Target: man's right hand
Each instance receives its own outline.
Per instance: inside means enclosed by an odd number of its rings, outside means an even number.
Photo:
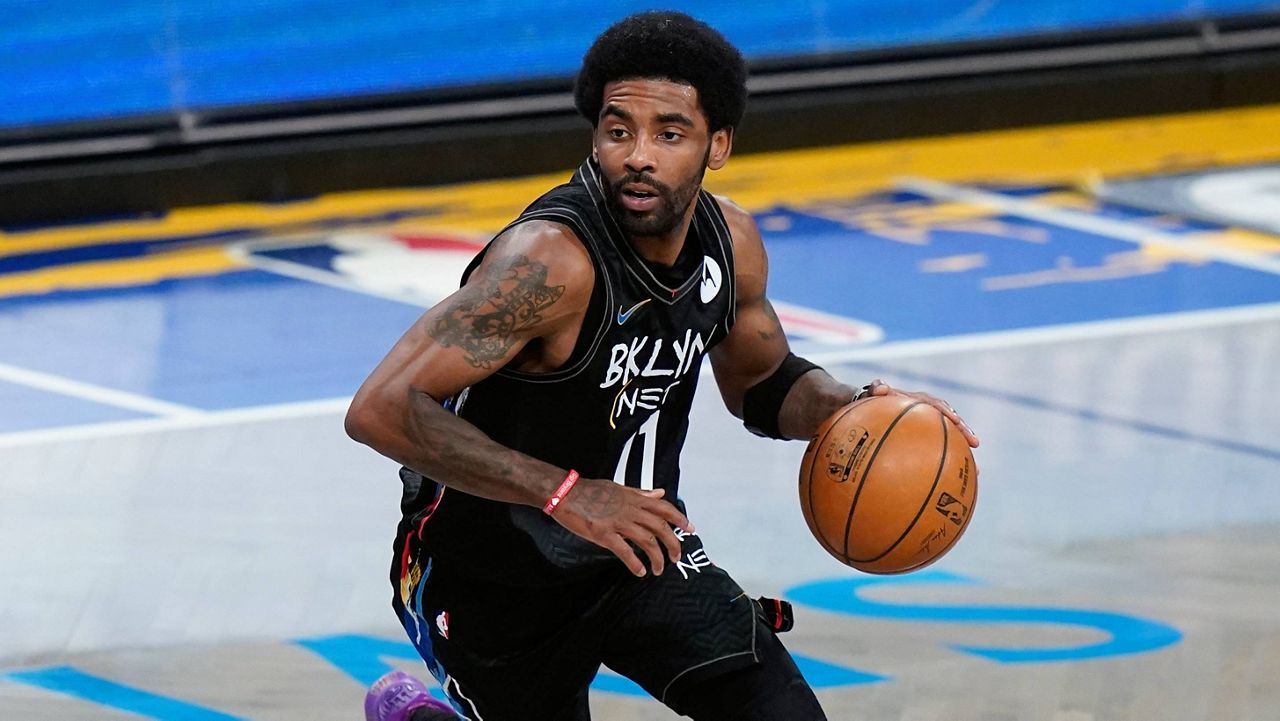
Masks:
[[[655,575],[663,573],[666,557],[675,564],[681,558],[681,543],[672,526],[694,533],[694,526],[673,504],[663,500],[664,490],[643,491],[627,487],[608,479],[580,479],[553,514],[553,518],[568,530],[614,553],[635,576],[644,576],[647,570],[631,543],[644,552]]]

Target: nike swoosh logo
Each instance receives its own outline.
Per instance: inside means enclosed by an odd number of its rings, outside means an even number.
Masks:
[[[649,302],[651,299],[646,299],[636,304],[624,312],[620,305],[617,317],[617,321],[618,325],[622,325],[640,308]]]

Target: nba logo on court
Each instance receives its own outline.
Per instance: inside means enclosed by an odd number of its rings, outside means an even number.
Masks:
[[[418,231],[364,230],[288,239],[251,240],[233,246],[231,252],[245,262],[262,270],[425,307],[432,306],[455,291],[468,264],[483,247],[488,238],[425,230]],[[880,343],[884,336],[883,329],[872,323],[774,299],[771,304],[790,339],[804,343],[796,352]],[[700,269],[699,295],[704,304],[712,301],[724,286],[724,270],[713,260],[706,257]],[[631,314],[619,309],[618,322],[623,324]]]
[[[465,237],[448,233],[363,230],[292,239],[250,241],[236,246],[235,251],[243,260],[264,270],[425,307],[436,303],[458,288],[467,264],[484,246],[486,238]]]

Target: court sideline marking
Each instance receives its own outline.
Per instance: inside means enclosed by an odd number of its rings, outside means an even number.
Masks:
[[[976,385],[929,374],[871,363],[852,363],[873,372],[924,383],[948,390],[984,398],[992,399],[1019,406],[1068,416],[1104,425],[1148,434],[1171,440],[1183,441],[1280,462],[1280,449],[1195,433],[1138,419],[1109,414],[1040,398],[1030,395]]]
[[[883,189],[893,169],[912,174],[898,185],[931,197],[949,198],[1132,242],[1161,246],[1279,275],[1280,260],[1178,237],[1130,224],[928,179],[922,176],[954,177],[962,167],[966,177],[1000,177],[1028,182],[1075,176],[1083,166],[1109,176],[1165,171],[1163,149],[1172,146],[1225,163],[1262,161],[1280,156],[1273,128],[1280,104],[1256,108],[1157,116],[1058,127],[989,132],[961,139],[938,138],[766,154],[741,158],[723,179],[725,188],[747,207],[770,208],[801,188],[815,200]],[[558,174],[426,190],[415,189],[337,194],[289,207],[245,203],[175,211],[158,220],[138,219],[92,226],[57,227],[22,233],[0,232],[6,255],[22,248],[69,247],[221,228],[232,213],[277,230],[291,222],[412,204],[446,227],[488,228],[499,226]],[[210,412],[25,369],[0,365],[0,380],[140,412],[156,418],[0,434],[0,447],[189,426],[244,422],[252,418],[297,417],[337,411],[346,401],[336,399]],[[987,333],[841,350],[810,356],[818,362],[904,357],[1253,321],[1280,316],[1275,305]],[[1098,141],[1120,138],[1120,145]]]
[[[924,357],[939,355],[1129,336],[1136,336],[1247,324],[1280,319],[1280,302],[1253,305],[1160,314],[1000,331],[985,332],[808,353],[806,357],[817,364],[826,365],[882,359]]]
[[[808,354],[809,359],[824,366],[892,359],[901,359],[1124,336],[1134,336],[1280,320],[1280,302],[1244,307],[1190,312],[958,336],[918,341],[907,341]],[[351,401],[350,396],[228,410],[201,412],[190,409],[184,414],[168,414],[164,417],[58,427],[0,434],[0,449],[61,442],[77,441],[238,424],[344,414]],[[704,365],[700,372],[710,374],[710,365]],[[162,402],[138,397],[139,401]]]
[[[810,354],[812,361],[826,363],[927,355],[1181,329],[1245,322],[1280,317],[1280,304],[1263,305],[1005,331],[889,344]],[[985,207],[1002,213],[1071,228],[1140,245],[1152,245],[1280,276],[1280,260],[1200,241],[1184,239],[1121,220],[1105,218],[999,194],[923,178],[903,178],[898,187],[933,198]],[[93,402],[159,417],[163,420],[220,417],[231,414],[226,422],[235,422],[239,411],[205,412],[188,406],[0,363],[0,380]],[[75,433],[110,434],[151,427],[148,419],[0,434],[0,447],[52,439],[83,437]],[[328,273],[302,272],[289,264],[256,261],[263,269],[304,280],[412,305],[421,304],[396,293],[380,293],[332,278]],[[309,409],[318,407],[311,401],[258,408]],[[234,244],[229,248],[233,256],[243,260],[248,254],[245,244]],[[292,410],[285,410],[285,418],[294,414]]]
[[[208,415],[203,411],[190,407],[140,395],[83,382],[47,373],[30,370],[6,364],[0,364],[0,380],[24,386],[92,402],[170,419],[202,417]]]

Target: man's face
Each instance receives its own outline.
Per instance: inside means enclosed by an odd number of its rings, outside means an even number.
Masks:
[[[731,131],[726,129],[710,133],[694,87],[664,80],[629,79],[611,82],[605,86],[601,116],[594,133],[594,150],[607,184],[608,201],[624,231],[631,237],[665,237],[681,227],[689,215],[706,169],[722,167],[729,154]]]

